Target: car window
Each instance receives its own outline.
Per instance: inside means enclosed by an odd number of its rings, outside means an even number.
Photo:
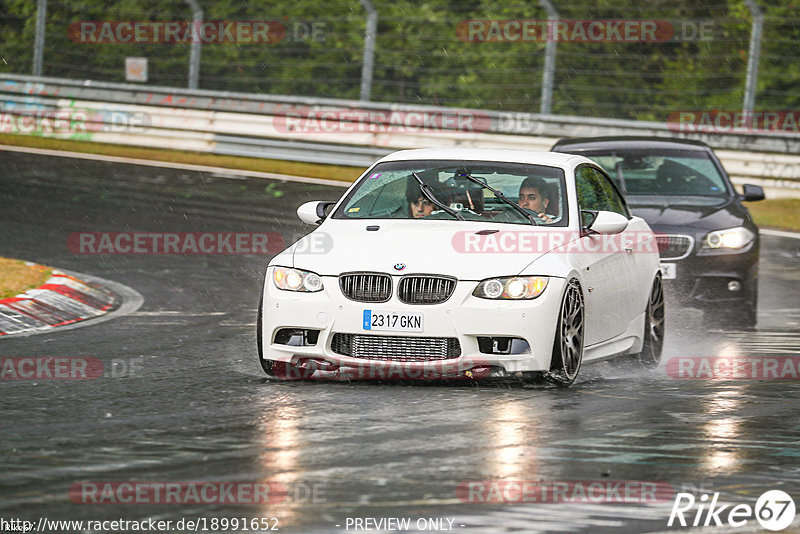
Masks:
[[[423,194],[418,179],[422,181],[437,202],[451,210],[457,212],[466,220],[485,220],[502,223],[531,224],[527,214],[533,216],[536,225],[568,226],[568,213],[564,171],[560,168],[540,165],[485,161],[415,160],[409,161],[385,162],[377,165],[367,173],[349,193],[332,217],[339,219],[373,219],[377,218],[433,220],[438,219],[454,220],[456,218]],[[499,190],[506,202],[490,190]]]
[[[614,185],[609,177],[596,169],[592,169],[600,182],[611,207],[610,211],[622,214],[629,218],[630,218],[630,213],[624,200],[618,190]]]
[[[624,202],[612,185],[608,178],[598,171],[589,165],[585,165],[576,169],[576,188],[579,205],[581,210],[611,211],[629,217],[629,214]]]
[[[725,180],[715,163],[705,151],[672,149],[628,149],[611,149],[603,150],[581,151],[581,155],[588,157],[596,162],[607,171],[620,189],[627,194],[638,195],[725,196],[729,192]]]
[[[405,181],[392,173],[386,173],[374,172],[362,184],[355,193],[346,213],[350,216],[361,217],[372,217],[389,214],[396,210],[399,206],[395,199],[405,195]]]

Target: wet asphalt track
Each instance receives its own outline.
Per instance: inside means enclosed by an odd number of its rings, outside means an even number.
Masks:
[[[481,504],[460,502],[455,491],[461,482],[498,479],[544,480],[642,480],[721,492],[721,501],[753,503],[767,489],[784,489],[800,504],[800,391],[799,381],[722,381],[674,380],[661,369],[652,374],[621,362],[586,366],[583,381],[567,391],[531,387],[265,382],[255,356],[254,325],[259,288],[268,258],[251,256],[76,256],[67,249],[67,236],[76,231],[278,231],[288,239],[304,229],[293,213],[297,205],[309,199],[337,199],[341,188],[216,176],[202,173],[1,152],[0,163],[0,255],[33,260],[121,282],[143,294],[145,301],[139,312],[93,326],[25,338],[0,340],[0,356],[93,356],[123,369],[134,361],[135,371],[112,379],[0,381],[0,516],[28,519],[125,519],[200,517],[277,517],[281,532],[344,532],[347,517],[452,518],[454,532],[560,531],[637,532],[665,530],[671,504]],[[666,358],[679,355],[800,355],[800,241],[766,236],[762,240],[759,329],[752,333],[711,331],[692,313],[669,309]],[[270,481],[283,483],[296,493],[279,504],[263,506],[201,505],[88,505],[71,503],[67,490],[77,481]],[[316,502],[304,493],[313,486],[319,490]]]

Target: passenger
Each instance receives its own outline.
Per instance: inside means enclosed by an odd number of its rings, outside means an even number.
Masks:
[[[421,218],[429,216],[434,210],[434,206],[422,193],[418,183],[412,177],[407,184],[406,191],[406,199],[408,203],[408,213],[413,218]]]
[[[434,205],[428,200],[421,195],[418,198],[409,202],[409,211],[412,218],[421,218],[429,216],[434,211]]]
[[[547,212],[550,201],[547,183],[541,178],[533,176],[529,176],[523,180],[520,187],[518,205],[523,208],[533,211],[544,223],[551,224],[555,221],[555,217]]]

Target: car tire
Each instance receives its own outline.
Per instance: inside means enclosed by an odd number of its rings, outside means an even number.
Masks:
[[[636,356],[640,364],[645,367],[657,367],[660,363],[663,350],[665,329],[665,307],[664,298],[663,283],[660,273],[655,278],[648,297],[648,302],[646,307],[642,349]]]
[[[559,387],[567,387],[573,384],[578,375],[582,364],[584,345],[585,319],[585,312],[581,288],[576,279],[572,279],[568,284],[563,296],[559,312],[554,341],[550,370],[544,375],[547,381]]]
[[[263,304],[263,286],[261,292],[259,299],[256,332],[256,342],[259,361],[264,372],[271,378],[275,378],[273,371],[273,364],[276,363],[271,360],[265,360],[263,357],[263,345],[262,326]]]

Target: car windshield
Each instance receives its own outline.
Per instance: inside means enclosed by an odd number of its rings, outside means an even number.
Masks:
[[[629,195],[699,196],[720,197],[727,196],[729,191],[724,178],[715,163],[706,152],[694,150],[640,150],[611,149],[605,150],[579,151],[579,153],[595,161],[605,169],[623,192]]]
[[[337,219],[379,219],[466,220],[535,225],[564,226],[568,225],[564,172],[560,168],[527,164],[477,161],[415,160],[380,163],[375,167],[353,188],[333,215]],[[496,196],[491,189],[499,191]]]

